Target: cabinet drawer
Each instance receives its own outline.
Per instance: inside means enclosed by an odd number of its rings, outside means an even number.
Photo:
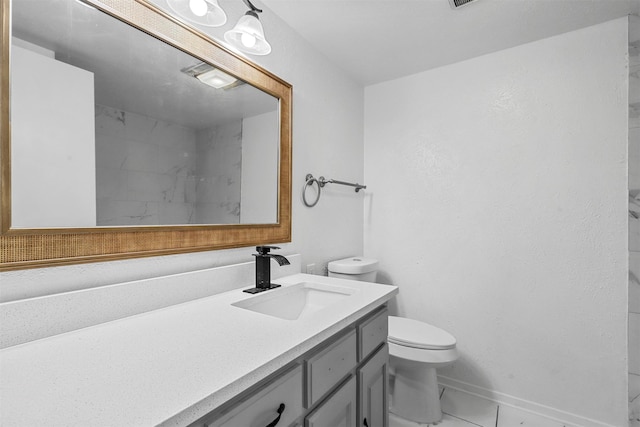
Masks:
[[[306,365],[307,385],[306,401],[308,409],[314,404],[336,384],[349,373],[352,368],[356,366],[357,362],[356,350],[357,344],[356,333],[353,329],[349,334],[324,349],[310,359],[305,361]]]
[[[385,308],[363,323],[358,327],[359,345],[359,361],[363,360],[377,348],[382,344],[386,343],[388,334],[388,310]]]
[[[294,369],[277,378],[244,401],[222,414],[218,414],[217,418],[204,424],[208,427],[266,427],[279,416],[278,409],[284,404],[277,426],[289,426],[303,413],[302,398],[302,388],[303,374],[301,365],[297,365]]]
[[[310,414],[305,420],[305,427],[325,427],[348,426],[356,426],[356,407],[357,403],[356,394],[356,379],[352,377],[344,384],[332,395]]]

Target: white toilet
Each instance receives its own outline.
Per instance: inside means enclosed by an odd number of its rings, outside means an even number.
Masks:
[[[392,382],[390,400],[390,412],[404,419],[424,424],[438,422],[442,417],[437,380],[436,369],[453,363],[458,357],[455,337],[443,330],[420,321],[389,315],[388,330],[388,340],[390,359],[390,367]],[[330,262],[328,265],[329,277],[333,277],[361,281],[375,282],[378,264],[377,260],[360,257],[353,257]]]

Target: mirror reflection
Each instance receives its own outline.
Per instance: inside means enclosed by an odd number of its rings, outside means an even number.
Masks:
[[[77,0],[13,0],[12,6],[11,85],[11,116],[12,228],[173,225],[180,224],[248,224],[277,222],[280,120],[278,99],[204,62]]]

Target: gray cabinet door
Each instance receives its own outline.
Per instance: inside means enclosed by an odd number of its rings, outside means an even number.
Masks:
[[[306,361],[307,381],[307,407],[314,405],[339,383],[357,365],[357,341],[355,329],[339,340],[319,352]]]
[[[387,396],[388,347],[385,343],[367,363],[358,370],[359,401],[358,422],[358,427],[388,427],[388,412],[387,407],[388,403]]]
[[[305,427],[356,427],[356,408],[357,400],[356,395],[357,389],[355,377],[351,377],[345,384],[318,407],[306,418]]]

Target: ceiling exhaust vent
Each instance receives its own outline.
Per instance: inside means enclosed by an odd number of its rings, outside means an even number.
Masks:
[[[477,1],[475,0],[449,0],[450,5],[452,9],[456,9],[463,6],[467,5],[472,2]]]

